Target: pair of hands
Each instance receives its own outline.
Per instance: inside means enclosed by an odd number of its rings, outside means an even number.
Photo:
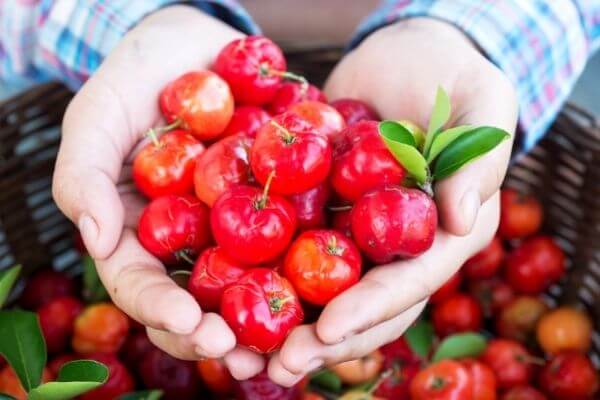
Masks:
[[[90,254],[96,259],[100,277],[117,306],[147,327],[150,339],[158,346],[175,357],[192,360],[204,357],[223,357],[234,378],[246,379],[262,371],[267,359],[236,345],[235,336],[218,314],[202,312],[193,297],[169,279],[163,265],[140,246],[135,231],[139,216],[146,201],[135,191],[131,176],[132,158],[145,142],[143,135],[149,128],[163,123],[157,104],[157,95],[166,83],[189,70],[209,67],[221,48],[243,34],[189,6],[172,6],[156,12],[130,31],[73,99],[65,115],[62,140],[54,177],[54,196],[61,210],[78,225]],[[467,258],[484,247],[491,239],[496,229],[499,213],[498,190],[506,171],[512,144],[511,139],[451,177],[438,183],[435,189],[441,224],[432,248],[416,259],[397,262],[370,270],[360,282],[336,298],[327,306],[316,324],[300,326],[293,330],[282,348],[268,359],[268,371],[272,380],[286,386],[293,385],[309,372],[322,366],[360,357],[400,336],[420,314],[428,297],[454,273]],[[325,88],[328,98],[353,97],[370,103],[385,119],[408,119],[426,127],[438,84],[443,86],[451,97],[453,108],[451,124],[493,125],[514,132],[517,114],[515,94],[507,78],[483,57],[459,30],[442,22],[420,18],[400,22],[373,33],[342,60],[332,73]]]

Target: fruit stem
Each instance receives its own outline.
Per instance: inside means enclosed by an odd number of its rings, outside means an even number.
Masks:
[[[159,148],[162,146],[158,138],[156,130],[154,128],[150,128],[146,134],[146,136],[150,138],[155,146],[155,147]]]
[[[340,212],[349,211],[353,208],[352,207],[351,205],[346,205],[342,206],[330,206],[327,208],[331,211],[336,212]]]
[[[420,189],[428,195],[429,197],[433,197],[434,195],[433,189],[432,187],[432,183],[431,179],[427,179],[423,184],[419,184]]]
[[[334,235],[333,233],[329,239],[327,246],[327,252],[331,255],[338,256],[342,256],[344,251],[342,247],[337,245],[337,239],[335,234]]]
[[[523,355],[518,355],[517,358],[518,361],[539,366],[543,366],[546,364],[545,360],[539,357],[531,356],[532,355],[521,354]]]
[[[179,118],[170,124],[163,127],[158,128],[158,130],[161,134],[162,133],[168,132],[177,128],[182,125],[182,120]]]
[[[287,296],[289,297],[281,298],[275,297],[270,299],[269,302],[269,306],[272,312],[280,312],[283,307],[286,303],[294,299],[294,297],[292,296]]]
[[[287,129],[274,120],[271,120],[270,123],[279,130],[282,134],[284,142],[289,145],[290,144],[294,143],[295,139],[295,136]]]
[[[191,276],[192,274],[192,272],[188,270],[176,270],[169,273],[169,276],[172,277],[180,275]]]
[[[270,187],[272,180],[275,175],[275,171],[273,169],[269,175],[265,184],[262,195],[261,195],[260,199],[255,202],[255,208],[258,210],[264,209],[266,205],[268,199],[268,195]]]
[[[287,71],[281,71],[273,69],[266,63],[262,63],[259,67],[259,74],[262,76],[275,76],[280,77],[284,79],[293,81],[298,82],[302,85],[302,90],[304,91],[308,89],[308,82],[306,78],[300,75]]]
[[[368,394],[372,395],[378,388],[383,382],[386,379],[392,375],[394,371],[393,368],[389,368],[381,374],[367,392]]]
[[[175,257],[178,259],[182,259],[189,263],[190,265],[194,265],[194,260],[192,260],[185,250],[181,250],[175,253]]]
[[[445,387],[446,383],[444,379],[438,376],[435,376],[432,383],[431,382],[431,387],[434,389],[442,389]]]

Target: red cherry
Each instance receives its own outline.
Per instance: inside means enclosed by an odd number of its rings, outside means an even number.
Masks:
[[[246,268],[231,258],[220,247],[212,247],[205,250],[197,260],[192,271],[191,277],[188,282],[188,290],[196,299],[203,310],[210,311],[218,311],[221,301],[222,294],[226,286],[236,282],[245,272]]]
[[[84,394],[79,397],[82,400],[100,400],[117,399],[122,395],[133,391],[135,387],[135,383],[133,377],[123,364],[113,355],[105,354],[97,354],[90,356],[86,356],[86,358],[94,360],[103,364],[108,367],[109,373],[107,382],[98,388]]]
[[[501,311],[495,320],[496,334],[500,337],[516,340],[525,343],[529,343],[529,340],[535,338],[536,327],[540,319],[548,310],[548,306],[541,300],[535,297],[525,296],[519,296],[503,307]]]
[[[311,230],[303,233],[293,242],[288,251],[284,263],[284,276],[288,278],[303,300],[316,305],[324,305],[339,294],[353,285],[359,280],[361,272],[361,259],[360,254],[354,243],[341,233],[331,230]]]
[[[380,118],[376,112],[371,107],[365,103],[363,101],[349,98],[341,98],[330,103],[344,118],[347,124],[350,125],[363,120],[379,120]]]
[[[482,311],[475,299],[468,295],[458,293],[442,302],[435,305],[432,311],[432,321],[436,332],[439,336],[444,337],[454,333],[477,331],[481,329],[482,323]]]
[[[501,400],[547,400],[547,397],[533,387],[528,385],[523,385],[521,386],[517,386],[510,389],[502,395]]]
[[[233,115],[227,127],[224,132],[224,136],[228,136],[238,134],[242,134],[254,138],[258,130],[271,119],[271,115],[262,108],[254,106],[238,106],[234,111]]]
[[[516,295],[513,289],[505,282],[496,277],[488,279],[480,280],[470,282],[469,287],[469,292],[473,297],[477,299],[483,311],[484,317],[489,318],[496,314],[514,299]]]
[[[261,36],[248,36],[231,42],[223,48],[216,58],[213,68],[230,86],[237,103],[242,104],[256,105],[258,106],[269,102],[274,98],[286,70],[286,61],[280,48],[268,38]]]
[[[215,203],[211,211],[211,226],[214,237],[218,245],[231,257],[244,264],[255,265],[275,260],[284,253],[290,242],[296,229],[297,221],[294,207],[285,199],[276,195],[267,195],[268,184],[263,193],[257,188],[239,185],[224,193]]]
[[[497,384],[495,375],[492,369],[482,362],[472,359],[465,359],[460,361],[470,374],[473,384],[473,389],[472,400],[496,400]]]
[[[288,199],[295,208],[298,222],[298,228],[301,230],[305,230],[324,227],[326,223],[325,206],[330,196],[331,191],[327,182],[325,182],[305,192],[289,196]]]
[[[36,309],[56,298],[66,296],[76,296],[77,292],[74,281],[64,273],[56,271],[47,268],[39,271],[32,275],[28,280],[20,298],[20,302],[22,306],[28,309]]]
[[[507,188],[501,190],[501,212],[499,228],[499,235],[505,239],[511,239],[522,238],[533,234],[537,232],[542,224],[543,214],[542,206],[539,201],[532,196],[520,194],[513,189]]]
[[[351,219],[353,238],[360,249],[373,261],[377,263],[387,263],[398,257],[416,257],[431,247],[437,226],[437,209],[432,199],[420,190],[406,188],[398,186],[387,186],[387,187],[369,192],[360,199],[353,207]]]
[[[351,209],[347,210],[337,211],[333,212],[332,228],[342,233],[347,237],[352,238],[351,223]]]
[[[466,368],[457,361],[451,360],[443,360],[429,366],[418,373],[412,381],[410,391],[412,400],[472,400],[473,384],[472,379]]]
[[[156,347],[149,339],[145,330],[131,333],[127,338],[122,347],[119,354],[119,358],[133,371],[137,373],[139,370],[141,363],[145,356],[148,353]]]
[[[133,179],[138,189],[149,198],[154,198],[169,194],[180,195],[191,193],[193,189],[193,173],[196,159],[204,150],[204,146],[185,130],[175,130],[166,133],[154,142],[146,145],[134,159],[133,168]]]
[[[189,131],[200,140],[211,140],[220,136],[229,123],[234,111],[234,101],[230,90],[226,82],[213,72],[202,70],[187,73],[168,84],[160,94],[160,108],[167,121],[171,123],[179,121],[181,126]]]
[[[599,385],[599,380],[598,373],[591,361],[586,355],[574,351],[561,353],[548,362],[539,375],[539,382],[540,386],[544,392],[554,399],[562,399],[577,400],[592,399],[598,393]]]
[[[196,196],[211,208],[218,197],[234,185],[248,183],[253,179],[250,168],[249,161],[249,152],[254,140],[242,134],[238,134],[224,138],[210,146],[197,160],[194,175],[194,183]]]
[[[327,138],[315,132],[314,128],[308,122],[293,114],[286,113],[275,118],[260,129],[250,153],[250,164],[257,181],[264,185],[271,173],[275,171],[270,190],[277,194],[288,195],[302,193],[318,185],[327,179],[332,163],[332,156],[331,147]]]
[[[223,293],[221,307],[221,314],[235,334],[239,344],[259,353],[269,353],[279,348],[291,330],[302,322],[304,314],[298,298],[290,282],[271,269],[261,268],[255,268],[249,270],[235,283],[227,287]]]
[[[380,352],[384,355],[384,360],[383,371],[392,371],[390,376],[382,381],[374,392],[375,396],[381,397],[387,399],[408,399],[410,395],[410,386],[413,379],[421,369],[421,359],[409,347],[404,338],[402,337],[380,348]]]
[[[328,104],[316,101],[303,101],[290,107],[289,112],[309,122],[314,128],[316,132],[328,138],[332,146],[336,147],[338,143],[344,140],[343,134],[343,130],[346,126],[345,120],[337,110]]]
[[[198,361],[196,365],[198,373],[202,381],[210,391],[217,394],[228,395],[233,391],[234,384],[234,380],[222,359],[207,358]]]
[[[533,358],[524,346],[515,341],[506,339],[492,339],[480,359],[494,370],[499,388],[503,389],[507,389],[512,387],[529,383],[533,376],[534,370],[532,362]]]
[[[177,196],[173,195],[168,195],[153,200],[144,210],[140,218],[138,228],[138,238],[146,250],[164,262],[170,264],[177,262],[181,258],[194,257],[210,242],[209,219],[209,209],[197,199],[190,195]]]
[[[382,187],[387,184],[400,184],[406,175],[404,168],[396,161],[385,145],[378,133],[378,123],[374,121],[364,121],[348,126],[341,134],[342,140],[336,143],[334,150],[335,157],[331,173],[332,186],[341,198],[351,202],[355,202],[368,191]]]
[[[501,266],[504,258],[504,249],[501,240],[497,237],[495,237],[489,245],[466,261],[462,268],[464,275],[471,279],[478,279],[489,278],[495,275]]]
[[[271,102],[268,106],[268,110],[274,115],[278,115],[287,111],[294,104],[304,101],[317,101],[325,103],[327,102],[325,95],[316,87],[311,84],[307,85],[299,82],[283,82],[280,86]]]
[[[195,362],[180,360],[173,357],[159,349],[155,348],[148,352],[143,359],[140,368],[140,374],[145,387],[152,389],[158,389],[163,391],[163,397],[160,399],[171,400],[193,400],[197,399],[200,383],[196,368]]]
[[[458,271],[453,275],[440,287],[430,296],[429,303],[433,304],[437,304],[443,302],[457,293],[459,289],[462,282],[462,275],[460,271]]]
[[[73,332],[74,322],[76,318],[83,310],[83,304],[77,298],[67,296],[54,299],[39,308],[37,312],[41,329],[47,346],[48,353],[55,354],[65,350],[69,342],[70,337]]]
[[[278,385],[270,380],[266,372],[263,372],[254,377],[244,381],[237,382],[235,390],[236,395],[235,398],[241,400],[296,400],[300,399],[302,390],[301,389],[300,384],[288,388]]]

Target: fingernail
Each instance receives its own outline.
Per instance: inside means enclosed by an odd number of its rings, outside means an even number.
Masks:
[[[170,332],[175,334],[184,335],[188,335],[193,332],[195,328],[195,324],[192,324],[191,321],[186,320],[179,317],[174,317],[178,319],[169,322],[165,324],[166,329]]]
[[[460,205],[461,211],[462,209],[463,223],[467,229],[467,233],[471,231],[476,220],[481,203],[479,193],[476,189],[469,189],[464,195],[461,200]]]
[[[98,238],[99,230],[98,226],[92,217],[87,214],[82,214],[79,218],[78,222],[78,226],[85,245],[89,248],[96,242]]]
[[[323,366],[324,362],[322,359],[314,359],[310,361],[304,373],[305,374],[307,374]]]

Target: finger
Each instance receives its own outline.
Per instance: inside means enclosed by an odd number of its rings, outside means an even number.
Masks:
[[[178,359],[192,361],[198,360],[204,358],[204,355],[196,352],[196,347],[190,342],[186,336],[171,333],[164,331],[151,328],[147,328],[148,339],[156,346],[173,357]]]
[[[265,366],[265,361],[264,357],[249,350],[240,347],[239,346],[225,355],[224,360],[232,376],[237,380],[244,380],[249,379],[263,371]]]
[[[453,274],[459,269],[466,259],[482,248],[492,239],[498,223],[499,213],[499,196],[495,195],[483,205],[474,230],[467,236],[453,236],[439,229],[432,247],[419,257],[378,267],[371,270],[355,285],[332,300],[324,309],[316,325],[317,335],[324,343],[333,344],[382,322],[391,319],[411,306],[427,298]]]
[[[191,334],[201,321],[201,310],[194,298],[186,291],[178,286],[167,275],[161,263],[142,248],[132,230],[125,228],[116,249],[112,255],[106,259],[97,261],[98,273],[108,292],[116,305],[133,318],[144,325],[178,334]]]

